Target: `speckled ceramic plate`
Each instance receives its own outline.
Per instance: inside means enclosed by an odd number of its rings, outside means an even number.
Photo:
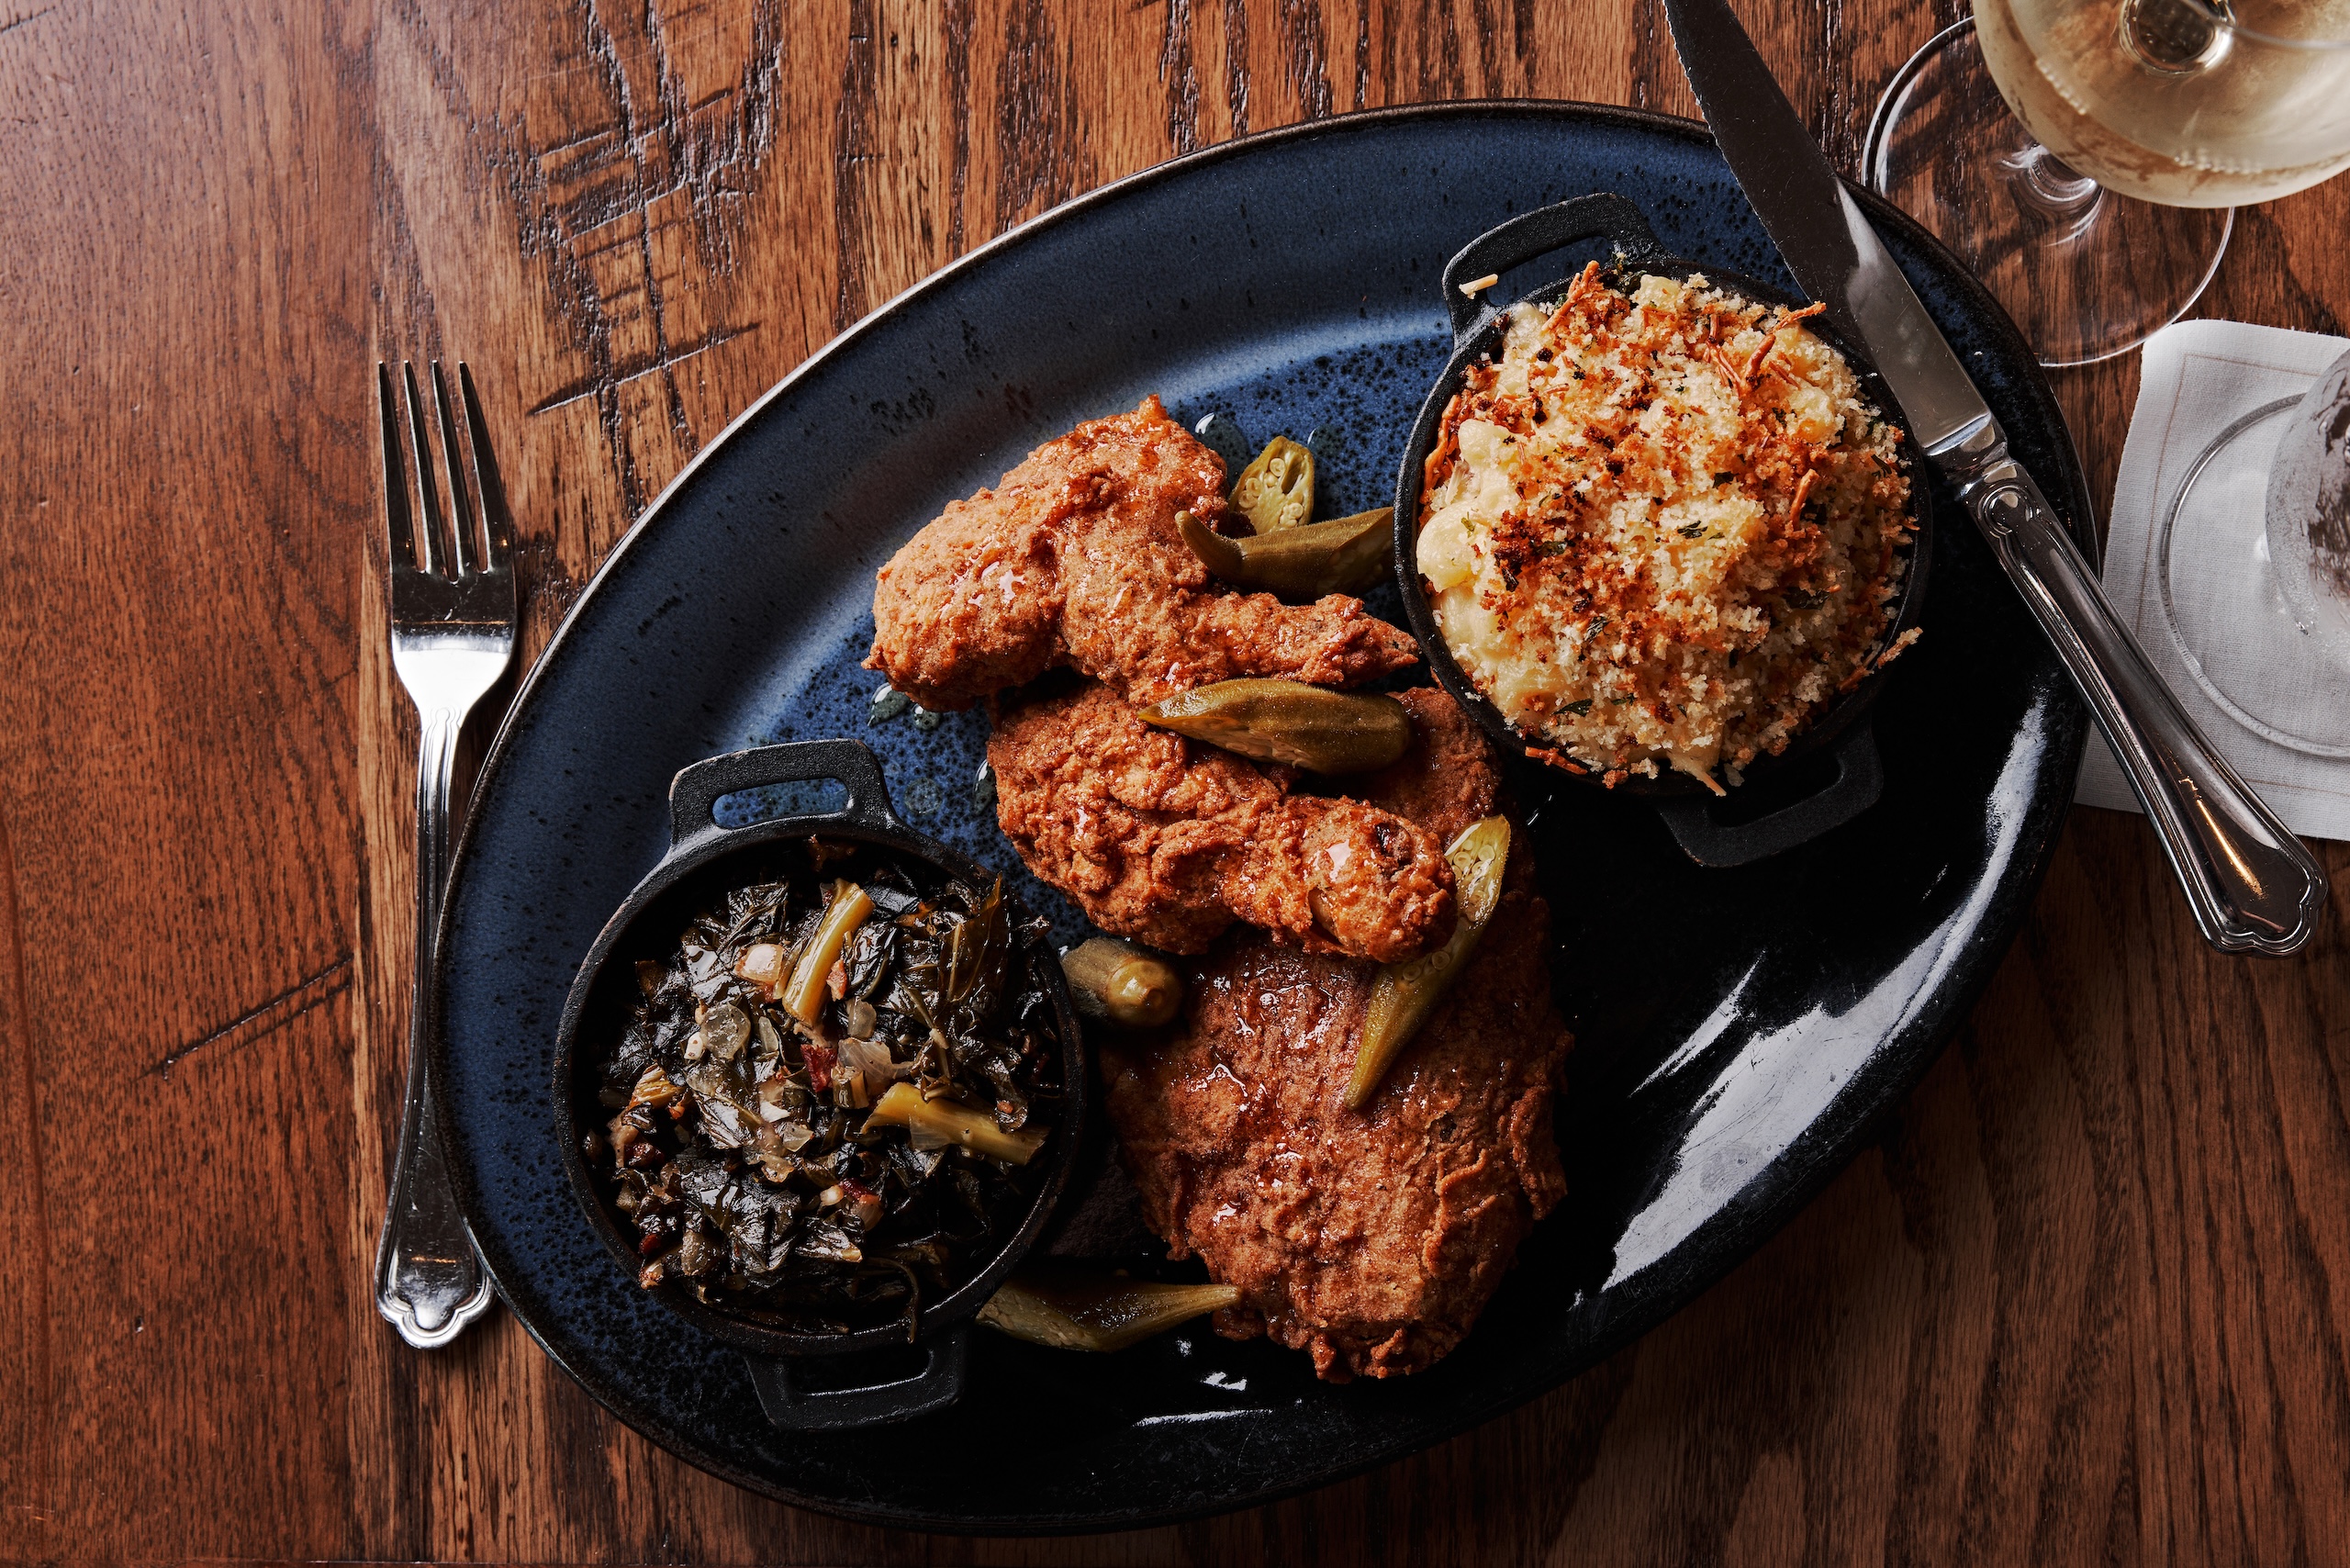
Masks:
[[[874,570],[946,501],[990,483],[1039,441],[1157,391],[1188,422],[1221,412],[1253,443],[1272,432],[1317,433],[1326,504],[1334,514],[1383,502],[1418,404],[1449,353],[1438,273],[1454,250],[1512,212],[1603,189],[1639,203],[1669,251],[1785,284],[1781,263],[1700,127],[1626,111],[1565,105],[1461,106],[1360,116],[1216,148],[1091,194],[975,252],[864,321],[764,398],[690,465],[609,559],[525,685],[493,748],[458,857],[434,998],[436,1072],[466,1211],[507,1302],[550,1353],[621,1420],[704,1468],[784,1500],[873,1521],[954,1530],[1095,1530],[1170,1520],[1270,1499],[1403,1454],[1528,1400],[1662,1319],[1757,1246],[1822,1184],[1949,1037],[2023,920],[2069,799],[2086,719],[1973,529],[1939,530],[1924,640],[1895,667],[1874,719],[1886,778],[1880,804],[1822,838],[1760,866],[1705,871],[1680,855],[1646,803],[1523,782],[1555,922],[1557,995],[1580,1039],[1558,1131],[1573,1194],[1535,1234],[1474,1334],[1438,1368],[1392,1383],[1317,1384],[1301,1354],[1191,1330],[1099,1361],[979,1336],[963,1403],[912,1428],[795,1438],[767,1426],[741,1358],[650,1302],[605,1254],[565,1187],[546,1087],[561,1001],[597,930],[666,846],[667,780],[695,759],[766,740],[856,734],[880,752],[898,809],[917,828],[1018,871],[974,790],[984,720],[870,719],[869,593]],[[2024,345],[1986,294],[1911,223],[1862,198],[2042,484],[2087,542],[2087,498],[2054,402]],[[1075,926],[1068,909],[1023,876],[1023,896]],[[739,802],[743,812],[810,805],[802,799]]]

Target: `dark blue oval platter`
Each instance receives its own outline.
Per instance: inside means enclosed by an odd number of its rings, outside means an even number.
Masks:
[[[1390,1383],[1316,1383],[1303,1355],[1192,1327],[1104,1360],[979,1336],[962,1404],[911,1428],[797,1437],[767,1426],[741,1356],[668,1314],[613,1265],[566,1188],[547,1083],[562,999],[599,928],[666,846],[668,780],[696,759],[762,742],[851,734],[875,746],[901,816],[1014,876],[1023,900],[1074,934],[1075,913],[1023,873],[976,789],[986,725],[980,714],[876,716],[867,651],[872,574],[918,526],[1070,425],[1159,393],[1175,414],[1254,445],[1276,431],[1312,439],[1329,515],[1383,503],[1416,409],[1449,351],[1438,275],[1456,249],[1510,214],[1595,190],[1638,202],[1669,251],[1793,286],[1702,127],[1617,108],[1510,103],[1350,116],[1206,151],[1085,196],[963,259],[865,320],[772,390],[698,457],[612,554],[528,678],[488,757],[459,851],[433,994],[435,1072],[464,1205],[506,1301],[549,1353],[621,1420],[705,1469],[785,1501],[874,1522],[961,1532],[1101,1530],[1163,1522],[1268,1500],[1402,1455],[1524,1403],[1651,1327],[1755,1249],[1841,1167],[1956,1028],[2025,918],[2071,796],[2087,718],[1986,549],[1956,511],[1937,534],[1923,641],[1896,666],[1876,712],[1884,798],[1854,822],[1780,857],[1731,871],[1693,866],[1644,802],[1519,780],[1554,916],[1556,994],[1579,1038],[1558,1130],[1572,1194],[1535,1233],[1473,1334],[1434,1370]],[[1870,200],[1880,230],[2085,546],[2094,549],[2086,489],[2055,403],[2023,342],[1986,295],[1913,223]],[[821,805],[806,795],[733,802],[738,818]]]

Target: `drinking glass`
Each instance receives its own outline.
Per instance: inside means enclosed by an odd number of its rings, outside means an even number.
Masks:
[[[1939,34],[1898,72],[1877,108],[1863,154],[1866,182],[1918,218],[1965,260],[2020,325],[2045,365],[2079,365],[2121,353],[2186,312],[2214,274],[2232,230],[2234,206],[2299,191],[2350,166],[2350,0],[1974,0],[1973,16]]]
[[[2276,745],[2319,757],[2350,758],[2350,454],[2342,438],[2350,422],[2350,359],[2344,359],[2304,396],[2281,398],[2247,409],[2188,461],[2174,491],[2158,505],[2145,566],[2156,619],[2191,680],[2235,722]]]

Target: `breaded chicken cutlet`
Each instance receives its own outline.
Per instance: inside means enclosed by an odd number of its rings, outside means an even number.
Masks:
[[[1513,852],[1503,897],[1467,967],[1361,1113],[1342,1106],[1377,969],[1371,963],[1312,954],[1238,933],[1189,969],[1186,1015],[1164,1038],[1136,1037],[1103,1054],[1109,1108],[1148,1222],[1178,1258],[1197,1254],[1214,1280],[1240,1287],[1242,1300],[1216,1316],[1218,1331],[1237,1338],[1261,1334],[1310,1353],[1322,1378],[1399,1375],[1426,1368],[1456,1346],[1498,1285],[1525,1235],[1565,1193],[1552,1128],[1552,1101],[1570,1038],[1550,999],[1547,904],[1532,890],[1531,858],[1522,843]],[[1485,741],[1441,692],[1403,693],[1421,737],[1413,753],[1360,790],[1367,803],[1404,814],[1441,843],[1493,810],[1498,777]]]
[[[1292,793],[1294,770],[1251,760],[1145,722],[1109,688],[1089,679],[1066,691],[1004,702],[996,711],[987,756],[997,783],[998,823],[1036,876],[1069,895],[1100,928],[1179,954],[1199,954],[1237,920],[1255,924],[1310,951],[1343,952],[1382,962],[1406,961],[1449,937],[1454,924],[1453,880],[1439,840],[1404,817],[1355,801]]]
[[[1153,396],[1131,413],[1091,420],[1038,448],[991,488],[953,504],[906,544],[878,574],[874,602],[877,635],[866,664],[927,709],[958,710],[1066,664],[1104,683],[1140,706],[1204,684],[1243,677],[1276,677],[1330,686],[1353,686],[1416,664],[1420,654],[1407,633],[1367,614],[1359,599],[1338,594],[1294,607],[1268,595],[1221,591],[1177,532],[1175,513],[1186,510],[1212,529],[1227,512],[1222,459],[1170,419]]]

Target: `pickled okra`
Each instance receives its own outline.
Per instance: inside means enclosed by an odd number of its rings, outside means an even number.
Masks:
[[[1319,523],[1303,524],[1249,537],[1232,538],[1214,532],[1187,511],[1177,513],[1178,533],[1213,575],[1237,587],[1305,599],[1331,593],[1360,593],[1378,581],[1386,569],[1393,545],[1393,508],[1388,507]]]
[[[1145,722],[1259,760],[1287,764],[1323,775],[1373,772],[1398,760],[1412,745],[1413,730],[1408,711],[1392,697],[1344,692],[1289,680],[1250,678],[1199,687],[1138,711]]]
[[[1460,973],[1498,903],[1510,840],[1510,825],[1505,816],[1493,815],[1470,826],[1448,846],[1447,857],[1454,875],[1459,914],[1453,936],[1442,946],[1406,963],[1383,966],[1374,984],[1356,1059],[1344,1099],[1347,1108],[1360,1110],[1372,1097],[1391,1067]]]
[[[1078,1011],[1124,1027],[1136,1028],[1154,1027],[1171,1021],[1183,1002],[1183,981],[1171,965],[1138,946],[1113,938],[1095,936],[1071,948],[1060,959]]]
[[[1188,1319],[1234,1305],[1240,1292],[1231,1285],[1164,1283],[1127,1279],[1080,1266],[1031,1263],[1015,1271],[981,1309],[978,1321],[1014,1338],[1054,1348],[1097,1352],[1115,1351]]]
[[[1312,517],[1315,494],[1315,463],[1311,450],[1286,437],[1275,436],[1237,479],[1229,497],[1232,506],[1246,517],[1258,535],[1304,524]]]

